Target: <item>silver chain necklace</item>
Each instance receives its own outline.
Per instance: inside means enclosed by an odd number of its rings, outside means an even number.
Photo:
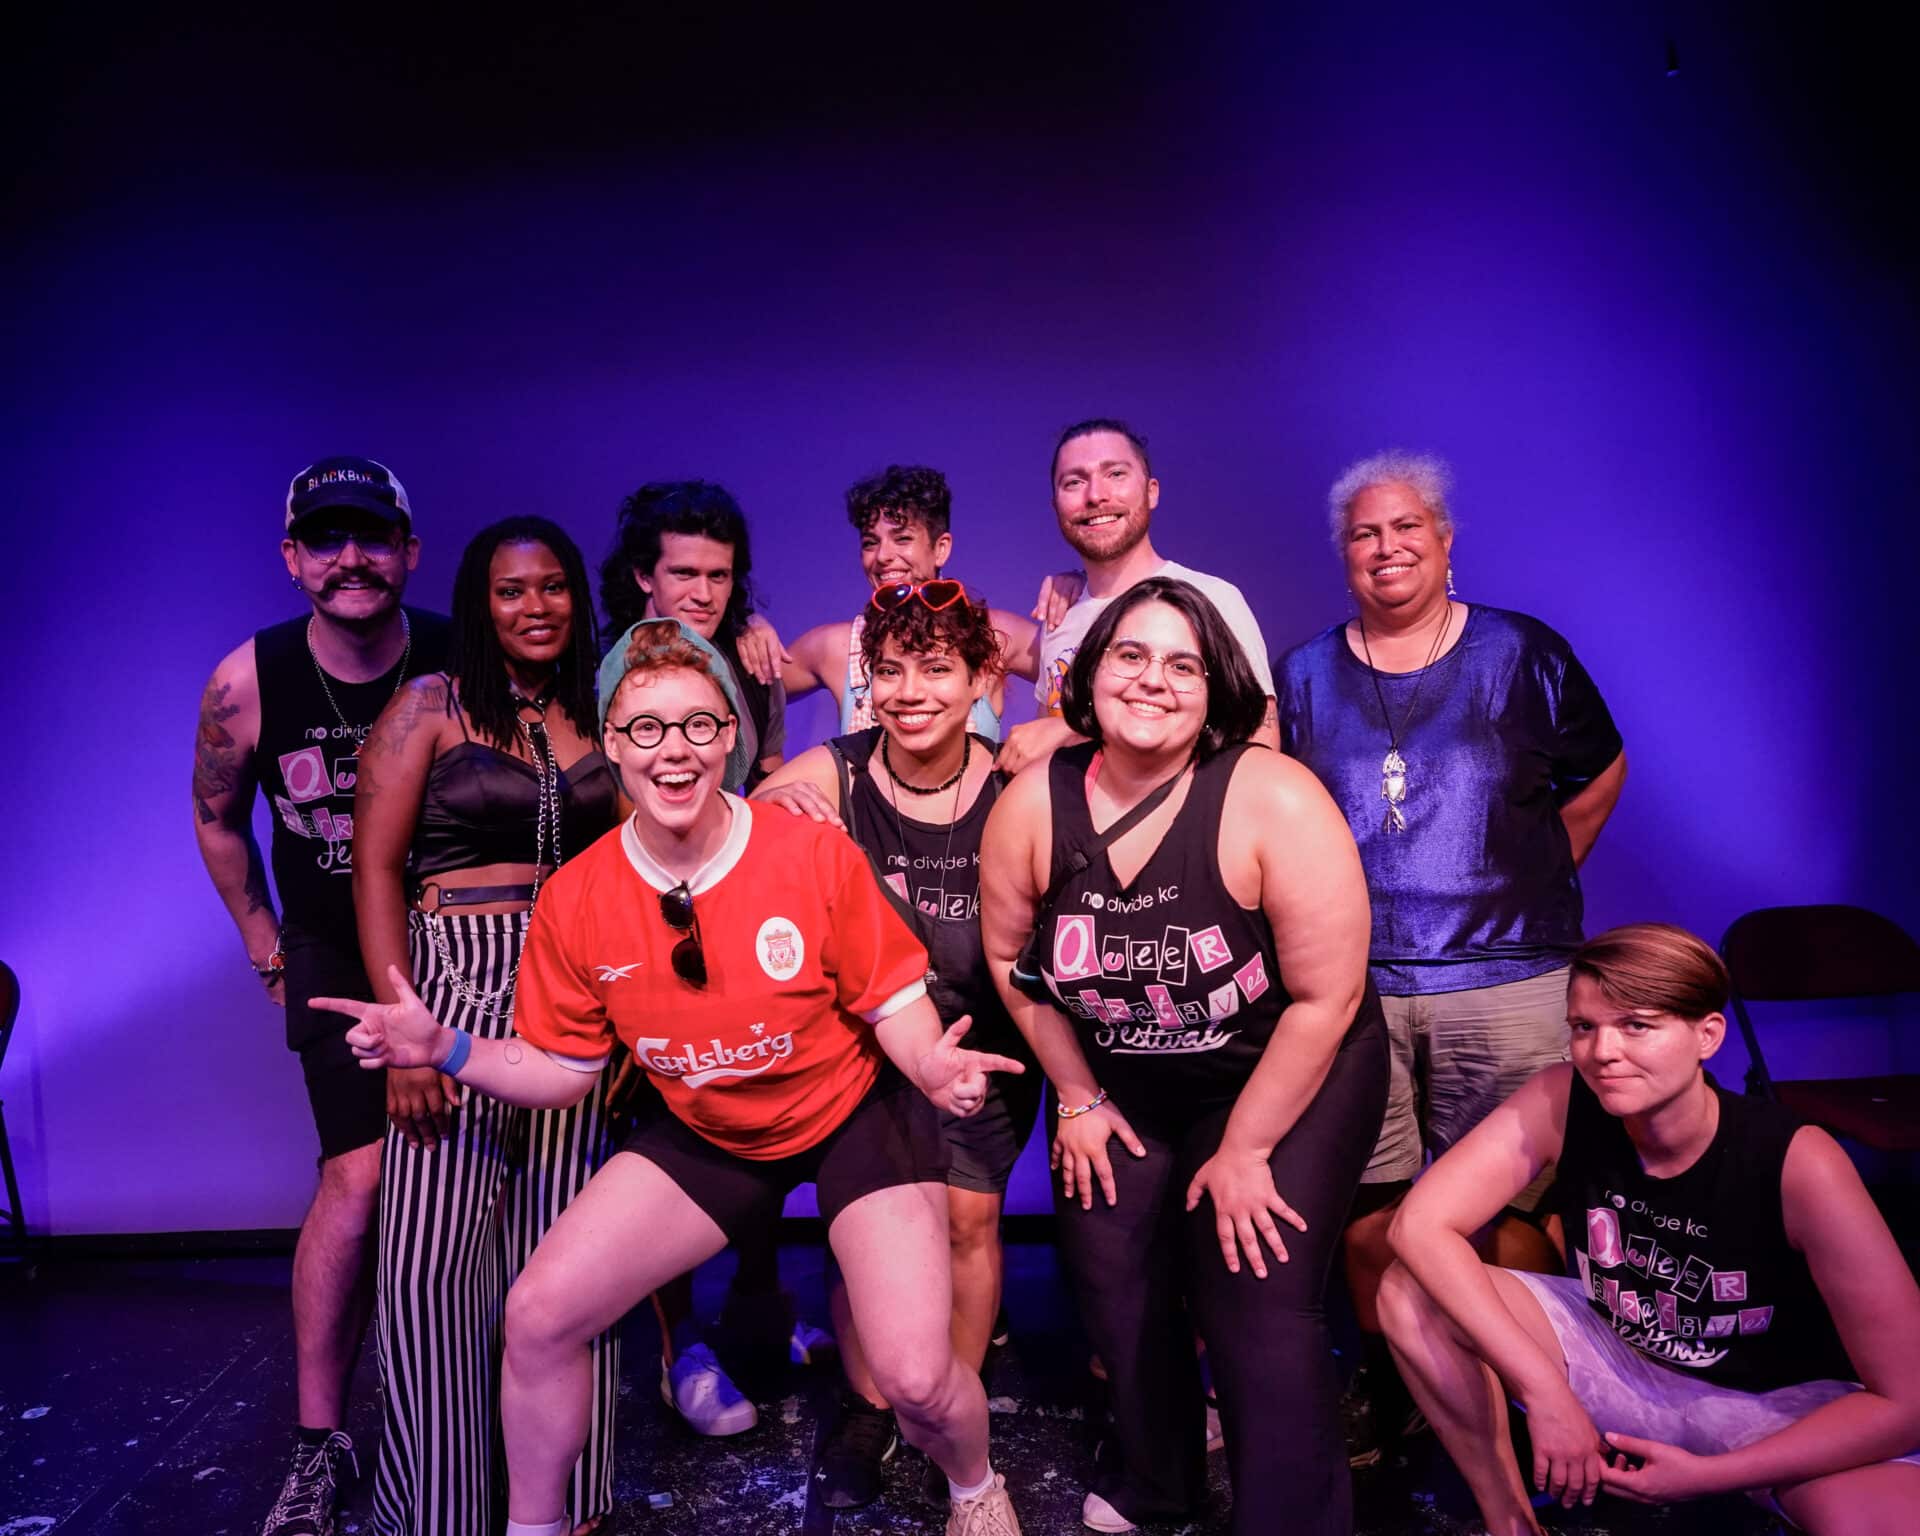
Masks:
[[[1442,623],[1414,685],[1400,727],[1396,730],[1386,703],[1378,672],[1372,663],[1364,616],[1359,616],[1363,652],[1390,741],[1389,749],[1382,762],[1382,798],[1386,804],[1383,830],[1390,834],[1406,831],[1406,820],[1401,808],[1406,796],[1408,767],[1398,748],[1399,739],[1411,724],[1420,689],[1436,659],[1450,625],[1452,603],[1448,602]]]
[[[552,863],[556,868],[562,860],[560,775],[543,718],[534,722],[519,721],[519,726],[526,736],[537,780],[536,823],[536,847],[532,888],[527,911],[529,925],[544,878],[549,843],[553,854]],[[524,945],[501,986],[482,992],[458,968],[437,913],[423,914],[437,956],[453,993],[486,1018],[503,1018],[514,996]],[[536,701],[521,700],[522,707],[535,707]]]
[[[330,688],[328,675],[320,663],[313,642],[313,630],[315,618],[310,616],[305,633],[306,647],[322,690],[344,734],[361,739],[368,727],[355,727],[348,722]],[[399,661],[399,673],[389,700],[398,693],[406,678],[408,661],[410,656],[410,625],[404,610],[401,611],[403,646]]]

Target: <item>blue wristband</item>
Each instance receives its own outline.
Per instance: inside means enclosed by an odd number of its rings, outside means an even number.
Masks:
[[[454,1029],[455,1041],[447,1056],[437,1069],[446,1076],[455,1077],[467,1062],[473,1048],[474,1038],[469,1032],[461,1029]]]

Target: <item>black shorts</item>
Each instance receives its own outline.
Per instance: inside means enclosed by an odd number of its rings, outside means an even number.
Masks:
[[[918,1183],[945,1183],[949,1159],[934,1106],[889,1065],[848,1117],[821,1142],[791,1157],[762,1161],[742,1157],[710,1143],[668,1111],[652,1116],[634,1130],[622,1150],[639,1154],[661,1168],[736,1244],[778,1220],[788,1193],[799,1184],[815,1182],[819,1212],[829,1226],[850,1204],[878,1190]]]
[[[356,942],[288,927],[282,937],[288,1047],[300,1056],[323,1162],[382,1140],[387,1125],[385,1072],[362,1068],[343,1037],[354,1021],[344,1015],[309,1008],[307,1000],[318,995],[373,1000]]]
[[[1032,1133],[1046,1079],[1037,1066],[1029,1064],[1027,1072],[1020,1075],[997,1073],[988,1076],[988,1093],[979,1111],[968,1117],[940,1115],[941,1129],[952,1159],[946,1182],[952,1187],[985,1194],[1004,1194],[1012,1170]]]

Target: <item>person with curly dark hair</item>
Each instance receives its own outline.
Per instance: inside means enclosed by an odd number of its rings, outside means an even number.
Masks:
[[[1007,1180],[1036,1122],[1040,1076],[996,994],[981,945],[978,920],[980,845],[986,819],[1001,790],[990,741],[975,729],[977,706],[1000,674],[999,640],[992,616],[956,580],[943,579],[878,587],[861,630],[863,673],[870,679],[875,725],[836,738],[786,763],[754,795],[847,829],[931,955],[929,987],[944,1025],[971,1016],[970,1043],[1027,1063],[1027,1075],[991,1077],[983,1108],[969,1116],[943,1115],[942,1130],[952,1162],[946,1180],[953,1341],[963,1363],[979,1372],[988,1353],[1003,1284],[999,1223]],[[843,1287],[834,1291],[835,1329],[850,1390],[820,1456],[819,1493],[829,1507],[860,1507],[876,1497],[898,1430],[846,1305]]]
[[[1368,898],[1353,837],[1334,802],[1303,765],[1249,745],[1267,711],[1266,689],[1226,620],[1196,586],[1157,575],[1130,586],[1095,617],[1064,676],[1064,723],[1085,740],[1018,774],[990,816],[981,856],[983,942],[1005,1005],[1054,1086],[1058,1120],[1053,1146],[1060,1245],[1090,1338],[1108,1372],[1115,1433],[1083,1503],[1082,1521],[1095,1531],[1131,1531],[1139,1521],[1193,1517],[1205,1500],[1205,1410],[1193,1330],[1206,1338],[1233,1491],[1234,1536],[1348,1531],[1352,1498],[1323,1299],[1330,1258],[1384,1111],[1388,1077],[1386,1028],[1367,973]]]
[[[944,474],[930,467],[892,465],[851,485],[845,496],[848,520],[858,534],[861,569],[876,591],[900,584],[922,584],[939,577],[952,552],[951,492]],[[794,640],[781,675],[789,699],[825,686],[837,701],[842,734],[869,729],[877,722],[862,636],[870,616],[864,612],[850,620],[817,625]],[[989,610],[1003,662],[972,710],[972,730],[998,743],[1006,673],[1033,679],[1039,667],[1041,630],[1033,619],[996,608]],[[1048,578],[1037,612],[1046,612],[1054,590],[1060,591],[1055,622],[1079,589],[1063,576]]]
[[[360,943],[377,996],[393,1000],[392,974],[407,975],[442,1014],[485,1039],[510,1037],[521,950],[540,888],[556,868],[615,825],[619,790],[597,742],[596,639],[584,560],[570,537],[546,519],[521,515],[488,526],[469,543],[456,574],[449,668],[406,685],[376,723],[358,765],[354,891]],[[526,1110],[460,1086],[428,1067],[386,1073],[389,1124],[383,1158],[375,1326],[387,1409],[375,1490],[374,1528],[385,1536],[488,1536],[497,1526],[497,1368],[506,1291],[554,1220],[612,1152],[604,1081],[570,1108]],[[593,1428],[571,1481],[570,1506],[581,1530],[611,1510],[618,1343],[610,1332],[592,1344]]]
[[[767,632],[748,627],[754,611],[751,545],[747,521],[736,499],[721,485],[701,480],[647,482],[621,503],[615,542],[600,567],[600,597],[614,649],[623,645],[634,623],[664,617],[685,623],[720,650],[740,686],[745,712],[739,726],[750,764],[749,788],[780,763],[784,754],[786,693],[779,670],[769,660]]]

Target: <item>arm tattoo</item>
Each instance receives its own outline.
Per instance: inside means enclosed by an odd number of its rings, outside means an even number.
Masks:
[[[517,1043],[509,1042],[506,1046],[503,1053],[504,1059],[508,1065],[518,1065],[523,1058],[523,1053],[521,1048]]]
[[[384,760],[397,759],[404,754],[413,735],[430,716],[445,713],[448,705],[447,686],[440,677],[432,675],[415,680],[402,690],[392,705],[377,721],[360,754],[358,770],[358,794],[364,798],[377,794],[381,787],[380,763]]]
[[[240,705],[227,703],[231,684],[209,684],[203,697],[197,731],[193,791],[197,813],[202,824],[218,821],[219,814],[212,805],[213,799],[231,795],[240,784],[242,773],[241,752],[225,722],[240,712]]]
[[[261,852],[257,843],[249,836],[248,841],[248,869],[244,890],[247,900],[247,911],[249,915],[264,909],[271,910],[271,899]]]

